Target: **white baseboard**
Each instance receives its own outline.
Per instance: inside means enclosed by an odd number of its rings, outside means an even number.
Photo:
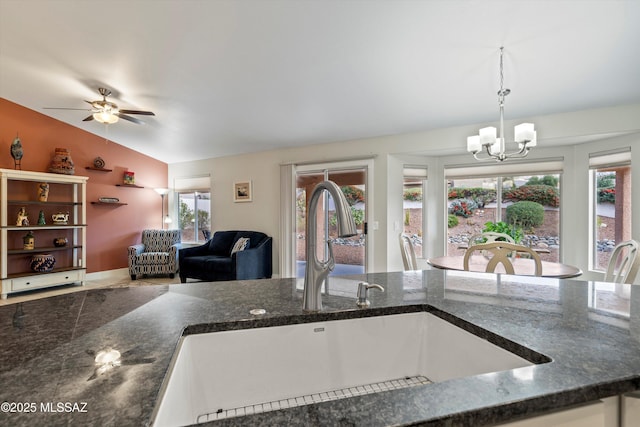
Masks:
[[[125,279],[129,277],[129,272],[128,268],[119,268],[121,269],[107,270],[98,272],[88,273],[86,275],[86,280],[92,280],[113,279],[117,280],[121,279]]]

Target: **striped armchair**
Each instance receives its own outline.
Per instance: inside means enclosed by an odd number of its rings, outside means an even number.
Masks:
[[[128,251],[128,258],[129,272],[132,280],[136,280],[138,275],[169,275],[172,279],[178,270],[178,251],[181,247],[181,234],[180,230],[143,230],[141,244],[129,246]]]

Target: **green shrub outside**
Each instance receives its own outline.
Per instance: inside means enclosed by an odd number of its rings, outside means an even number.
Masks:
[[[506,208],[506,222],[509,224],[517,224],[524,228],[528,228],[537,227],[543,224],[544,220],[544,208],[540,203],[529,201],[520,201],[511,205]]]
[[[494,202],[496,199],[496,190],[492,189],[487,189],[479,187],[465,188],[457,187],[453,187],[448,190],[448,200],[459,199],[468,199],[473,200],[477,204],[481,206],[487,203]]]
[[[524,237],[524,233],[521,227],[516,226],[508,224],[505,222],[501,221],[499,222],[489,222],[485,223],[485,227],[481,232],[493,232],[506,234],[510,236],[514,239],[515,243],[520,243]]]
[[[529,201],[536,202],[544,206],[558,207],[560,201],[558,191],[556,188],[548,185],[523,185],[523,186],[513,189],[504,192],[503,196],[505,200],[520,201]]]
[[[459,223],[458,217],[456,215],[450,214],[448,216],[448,228],[452,228],[458,225]]]
[[[364,192],[360,188],[353,186],[342,186],[341,189],[346,199],[350,206],[352,206],[359,202],[364,202],[365,198],[364,197]]]
[[[557,176],[550,175],[546,175],[541,178],[537,176],[533,176],[529,179],[525,185],[548,185],[554,187],[558,187],[559,180]]]
[[[351,211],[354,221],[356,225],[360,225],[364,223],[364,210],[356,209],[355,207],[351,206]],[[332,227],[337,225],[337,218],[335,212],[331,212],[330,215],[329,219],[329,223]]]
[[[422,190],[421,188],[408,188],[403,190],[403,198],[404,200],[413,201],[422,201],[423,197]]]
[[[615,188],[599,188],[597,194],[598,203],[615,203]]]
[[[458,199],[451,202],[448,209],[448,213],[458,216],[461,216],[466,218],[472,215],[478,207],[475,201],[471,199]]]
[[[596,179],[597,183],[596,184],[597,188],[610,188],[615,186],[615,182],[616,174],[612,172],[607,172],[609,173],[597,173],[597,175]]]

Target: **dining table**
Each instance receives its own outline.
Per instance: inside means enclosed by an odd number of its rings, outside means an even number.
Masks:
[[[574,278],[579,276],[583,273],[579,268],[571,265],[557,262],[541,261],[542,265],[542,277],[557,278]],[[465,271],[464,264],[464,255],[452,255],[429,258],[426,262],[437,269]],[[535,276],[535,263],[533,259],[516,257],[510,260],[514,268],[514,275]],[[474,272],[485,272],[489,259],[482,255],[471,255],[469,262],[469,271]],[[506,273],[503,264],[498,264],[495,269],[495,273]]]

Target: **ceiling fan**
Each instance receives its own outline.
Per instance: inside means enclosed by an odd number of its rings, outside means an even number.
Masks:
[[[112,94],[110,89],[99,87],[98,92],[103,96],[102,100],[90,101],[84,100],[93,107],[90,109],[66,108],[61,108],[45,107],[45,109],[83,110],[92,111],[92,114],[82,120],[87,121],[95,120],[101,123],[108,124],[116,123],[120,118],[138,124],[144,124],[144,122],[134,117],[129,114],[156,116],[153,112],[149,111],[131,110],[118,108],[117,104],[107,101],[106,97]]]

